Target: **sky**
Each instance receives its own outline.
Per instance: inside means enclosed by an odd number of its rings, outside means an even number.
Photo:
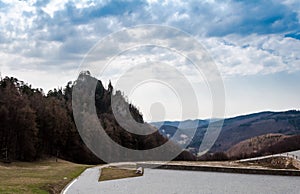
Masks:
[[[234,0],[172,1],[166,0],[130,1],[56,0],[0,0],[0,70],[2,76],[12,76],[31,84],[36,88],[42,88],[46,91],[66,85],[68,81],[77,79],[78,70],[85,56],[98,41],[117,31],[145,24],[155,24],[173,27],[185,32],[198,41],[207,51],[216,65],[222,77],[225,89],[226,117],[269,110],[278,111],[293,109],[300,109],[300,6],[299,0],[256,0],[250,1]],[[198,115],[180,114],[181,106],[174,92],[166,93],[167,89],[156,83],[147,83],[133,92],[125,93],[131,101],[138,106],[148,121],[162,120],[179,120],[201,118],[210,118],[212,104],[210,90],[197,78],[190,78],[198,100]],[[106,85],[111,78],[113,85],[118,82],[117,78],[129,60],[122,58],[114,60],[119,71],[115,71],[110,77],[99,78]],[[147,51],[143,50],[138,52],[132,51],[130,56],[135,55],[139,62],[146,62],[150,60],[146,55]],[[180,59],[171,61],[171,57],[166,54],[157,59],[165,59],[161,62],[180,63]],[[161,53],[158,48],[154,53]],[[186,70],[190,67],[185,63]],[[156,115],[164,113],[161,117]]]

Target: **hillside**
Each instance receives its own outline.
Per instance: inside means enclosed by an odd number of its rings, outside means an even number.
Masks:
[[[228,150],[226,152],[227,156],[232,159],[236,159],[247,158],[257,156],[272,155],[270,154],[282,153],[295,150],[299,150],[300,148],[300,135],[293,135],[271,134],[266,134],[268,135],[263,135],[251,138],[243,141],[233,146]]]
[[[226,152],[227,156],[231,158],[245,158],[254,156],[259,155],[263,155],[272,154],[270,153],[262,153],[264,152],[280,142],[285,141],[291,136],[285,136],[287,135],[278,134],[266,134],[268,135],[263,135],[251,138],[243,141],[233,146],[227,151]]]
[[[280,112],[264,112],[230,118],[224,120],[224,124],[222,128],[221,132],[210,152],[214,153],[219,152],[224,152],[240,142],[247,140],[251,138],[269,134],[279,134],[283,136],[291,136],[300,134],[300,111],[290,110],[292,111]],[[201,143],[207,129],[207,124],[202,122],[202,125],[198,125],[195,135],[190,133],[191,131],[187,125],[182,125],[186,128],[178,128],[180,122],[165,122],[159,129],[160,133],[167,137],[172,138],[176,131],[179,134],[173,140],[179,143],[193,139],[188,147],[188,149],[196,153]],[[289,141],[283,141],[286,148]],[[294,148],[297,146],[290,146]]]
[[[220,135],[211,151],[213,152],[218,151],[225,151],[234,145],[240,142],[248,139],[254,137],[262,135],[275,133],[285,135],[295,135],[300,134],[300,111],[288,111],[284,112],[265,112],[259,113],[243,116],[237,117],[230,119],[226,119]]]
[[[90,119],[90,112],[84,110],[80,113],[81,123],[87,122],[88,123],[100,121],[105,131],[110,138],[121,146],[137,150],[142,150],[154,148],[165,143],[168,140],[152,128],[154,132],[150,135],[144,136],[134,134],[127,131],[120,126],[113,114],[111,104],[111,98],[115,98],[125,106],[129,106],[129,113],[138,123],[144,123],[142,115],[133,105],[128,103],[119,91],[114,92],[111,83],[106,90],[100,81],[93,77],[87,72],[82,72],[76,82],[69,82],[65,88],[51,90],[45,95],[42,89],[34,89],[30,85],[16,79],[7,77],[0,81],[0,151],[0,160],[11,161],[15,160],[24,161],[33,161],[53,156],[80,163],[99,163],[103,162],[92,153],[83,142],[76,128],[74,121],[72,107],[72,100],[72,91],[75,85],[80,89],[80,95],[83,99],[95,92],[95,105],[98,119]],[[176,158],[182,160],[191,160],[195,158],[189,152],[184,152]],[[96,91],[89,88],[80,86],[89,81],[97,82]],[[89,132],[90,140],[98,134],[93,125]],[[110,146],[105,146],[106,154],[116,155],[125,153],[117,153],[111,150]],[[169,146],[166,152],[171,152],[180,148],[174,144]],[[86,105],[80,101],[78,104],[84,106]],[[98,143],[94,141],[94,145],[97,147]],[[146,124],[146,127],[151,128],[151,126]],[[130,123],[124,123],[128,125],[130,127]],[[100,138],[98,142],[103,140]],[[127,157],[123,157],[125,161]]]

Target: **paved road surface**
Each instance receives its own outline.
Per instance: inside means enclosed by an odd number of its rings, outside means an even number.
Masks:
[[[90,194],[97,193],[99,185],[98,179],[100,175],[100,167],[95,167],[87,169],[80,175],[80,176],[68,185],[62,193],[63,194],[84,194],[82,193]]]
[[[110,181],[98,182],[98,179],[100,175],[100,167],[94,167],[84,171],[80,176],[68,185],[62,193],[65,194],[115,194],[128,193],[132,194],[139,193],[171,193],[199,193],[201,190],[201,193],[263,193],[300,193],[299,177],[274,176],[262,175],[249,175],[225,173],[203,172],[198,172],[167,170],[145,169],[145,174],[141,177],[130,178]],[[290,152],[289,155],[294,155],[300,157],[300,151]]]
[[[98,193],[102,190],[101,185],[98,181],[99,178],[101,173],[101,167],[105,167],[113,165],[115,166],[119,166],[136,165],[136,163],[128,162],[125,162],[121,163],[112,163],[108,165],[104,165],[91,168],[87,169],[76,179],[67,185],[67,186],[62,192],[62,194],[89,194]]]
[[[236,174],[195,171],[160,170],[156,169],[145,169],[144,176],[132,178],[107,181],[97,183],[97,177],[96,176],[100,171],[96,168],[86,170],[78,180],[68,189],[66,193],[71,194],[151,194],[183,194],[214,193],[218,194],[229,193],[229,194],[236,193],[254,194],[258,193],[287,194],[291,194],[300,193],[300,177],[281,176],[259,175]]]

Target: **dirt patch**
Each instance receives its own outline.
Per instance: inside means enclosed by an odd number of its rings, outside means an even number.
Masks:
[[[136,169],[132,169],[126,168],[127,169],[116,167],[106,167],[101,169],[101,176],[99,178],[99,182],[101,181],[105,181],[118,179],[129,178],[143,176],[143,174],[138,174],[136,173]]]

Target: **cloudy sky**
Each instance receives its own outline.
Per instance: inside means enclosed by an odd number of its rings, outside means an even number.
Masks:
[[[266,110],[277,110],[300,109],[300,4],[298,0],[255,0],[251,1],[231,0],[176,1],[166,0],[130,1],[56,0],[0,0],[0,69],[2,76],[12,76],[29,83],[34,87],[44,88],[46,91],[52,88],[63,86],[70,80],[76,79],[79,65],[86,54],[97,42],[112,33],[130,27],[146,24],[155,24],[171,26],[186,32],[199,41],[208,52],[216,64],[223,78],[226,95],[226,117]],[[139,91],[132,98],[133,102],[139,106],[143,112],[150,108],[147,100],[139,100],[143,92]],[[209,106],[204,103],[197,117],[206,118],[210,116]],[[169,112],[165,119],[171,120],[178,119],[186,119],[190,116],[182,118],[177,114],[175,109]],[[199,100],[203,101],[209,97],[200,95]],[[144,113],[149,119],[148,113]]]

